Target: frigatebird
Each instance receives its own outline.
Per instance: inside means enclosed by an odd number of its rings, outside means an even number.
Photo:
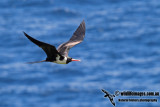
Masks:
[[[46,59],[41,61],[31,62],[30,63],[48,62],[53,62],[59,64],[68,64],[69,62],[76,61],[81,61],[77,59],[74,59],[68,56],[68,55],[70,48],[71,48],[76,45],[82,42],[85,36],[85,21],[83,20],[79,26],[73,34],[69,41],[66,42],[62,44],[56,49],[56,47],[47,43],[45,43],[41,41],[35,39],[24,32],[23,32],[26,37],[31,41],[37,45],[41,48],[43,49],[47,56],[47,58]]]
[[[106,95],[103,97],[108,97],[112,104],[115,106],[115,101],[114,103],[113,97],[115,97],[115,95],[112,95],[108,93],[108,92],[103,89],[101,89]]]

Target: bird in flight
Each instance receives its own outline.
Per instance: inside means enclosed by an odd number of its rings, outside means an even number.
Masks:
[[[85,36],[85,24],[84,19],[79,26],[73,34],[69,41],[66,42],[62,44],[56,49],[55,46],[51,45],[47,43],[45,43],[35,39],[24,32],[23,32],[26,37],[31,41],[37,45],[41,48],[43,49],[47,56],[47,58],[46,59],[41,61],[31,62],[30,63],[48,62],[53,62],[59,64],[68,64],[69,62],[76,61],[81,61],[77,59],[74,59],[68,56],[68,55],[70,48],[71,48],[76,45],[82,42]]]
[[[101,89],[106,95],[103,97],[108,97],[112,104],[115,106],[115,101],[114,103],[113,97],[115,97],[115,95],[112,95],[108,93],[108,92],[103,89]]]

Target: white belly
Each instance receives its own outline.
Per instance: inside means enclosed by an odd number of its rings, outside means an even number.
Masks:
[[[52,61],[55,63],[60,64],[66,64],[67,58],[66,56],[63,60],[59,60],[60,56],[58,56],[57,58],[56,56],[56,61]]]

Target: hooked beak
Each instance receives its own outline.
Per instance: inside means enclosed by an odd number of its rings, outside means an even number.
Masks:
[[[80,61],[82,60],[74,59],[70,59],[73,61]]]

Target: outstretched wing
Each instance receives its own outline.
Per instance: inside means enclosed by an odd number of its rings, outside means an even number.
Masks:
[[[100,89],[107,95],[109,95],[109,93],[103,89]]]
[[[110,96],[108,97],[112,104],[115,106],[115,103],[113,99],[113,96]]]
[[[108,97],[112,104],[115,106],[115,101],[114,103],[113,97],[115,97],[115,96],[110,94],[106,91],[104,89],[100,89],[106,94],[105,97]]]
[[[56,50],[55,46],[53,46],[49,44],[39,41],[33,38],[24,32],[24,35],[31,41],[43,49],[47,55],[47,59],[45,60],[56,60],[54,59],[58,56],[57,55],[61,56],[59,52]]]
[[[70,40],[60,45],[57,50],[58,50],[59,53],[64,56],[68,56],[68,55],[70,48],[71,48],[76,45],[82,42],[85,36],[85,24],[84,19],[76,30],[73,35],[70,39]]]

